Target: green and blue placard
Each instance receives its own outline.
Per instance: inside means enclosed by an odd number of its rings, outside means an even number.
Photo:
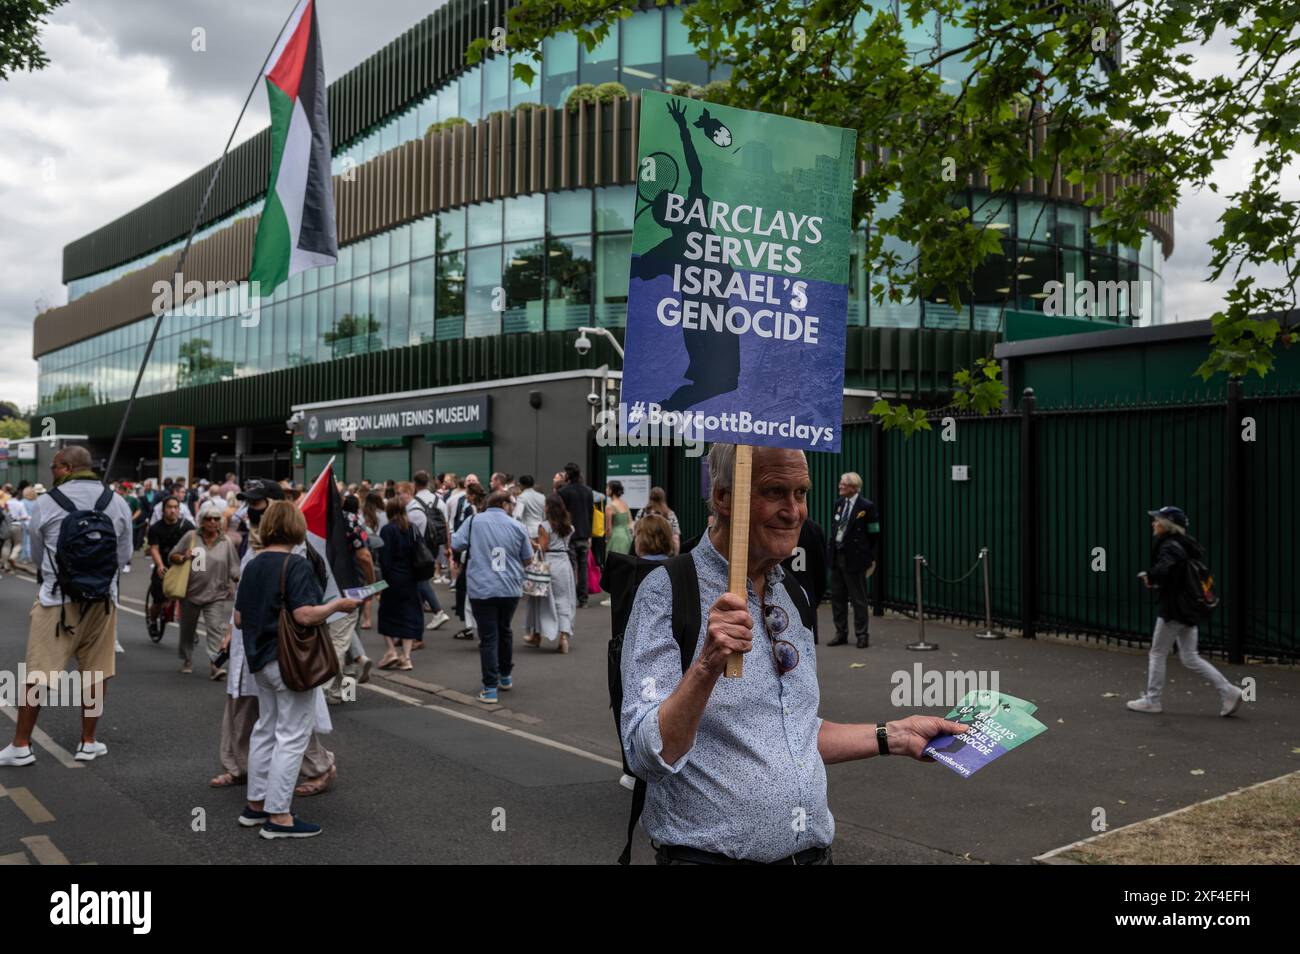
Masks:
[[[627,428],[633,432],[647,425],[691,438],[838,453],[840,439],[856,132],[851,130],[647,91],[642,96],[623,387]]]

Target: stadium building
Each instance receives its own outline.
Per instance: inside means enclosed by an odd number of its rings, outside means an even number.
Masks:
[[[621,361],[608,340],[595,333],[583,354],[574,346],[580,327],[607,329],[620,341],[625,321],[641,90],[726,79],[727,68],[711,70],[688,42],[680,8],[645,4],[589,53],[571,35],[547,41],[539,77],[531,88],[513,80],[506,53],[467,67],[464,48],[505,21],[508,0],[453,0],[328,86],[340,260],[291,278],[248,327],[231,291],[215,291],[198,306],[165,317],[112,477],[156,476],[161,425],[192,425],[195,476],[228,471],[310,480],[333,454],[345,479],[406,477],[415,469],[549,474],[569,459],[594,465],[594,407],[616,396]],[[1101,246],[1091,237],[1084,191],[1059,179],[1027,181],[1006,201],[990,201],[985,181],[972,181],[965,197],[975,216],[1003,233],[1003,255],[974,275],[971,300],[958,310],[940,297],[903,303],[872,304],[860,233],[851,269],[845,385],[846,414],[860,414],[877,393],[923,403],[942,398],[955,371],[988,354],[1016,321],[1022,337],[1059,333],[1066,327],[1042,312],[1048,281],[1146,282],[1142,324],[1163,322],[1161,263],[1173,250],[1172,216],[1152,216],[1141,247]],[[97,455],[107,457],[151,329],[155,282],[169,281],[215,163],[64,248],[63,273],[70,301],[35,318],[34,355],[39,363],[39,397],[32,433],[84,435]],[[185,280],[230,284],[246,277],[269,174],[270,128],[230,151],[187,262]],[[937,22],[906,30],[914,53],[968,42],[961,31]],[[621,83],[631,97],[570,108],[565,99],[577,84]],[[1133,323],[1131,303],[1121,299],[1093,320],[1098,327]],[[944,82],[959,83],[968,64],[950,63]]]

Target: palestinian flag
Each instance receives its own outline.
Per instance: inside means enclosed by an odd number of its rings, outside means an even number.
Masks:
[[[265,74],[272,124],[272,159],[266,204],[258,226],[249,278],[261,298],[269,297],[289,276],[313,267],[335,264],[338,253],[331,168],[331,144],[323,64],[314,0],[300,0],[268,61]]]
[[[322,559],[327,569],[327,579],[324,596],[326,602],[340,596],[342,590],[361,585],[348,539],[347,525],[340,496],[335,484],[332,459],[299,503],[307,524],[307,543]]]

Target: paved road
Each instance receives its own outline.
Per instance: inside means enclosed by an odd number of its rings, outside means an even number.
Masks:
[[[269,844],[235,825],[243,789],[211,790],[225,685],[179,674],[174,626],[158,646],[148,641],[140,611],[146,576],[139,558],[126,581],[119,633],[124,647],[99,734],[111,753],[94,763],[65,765],[45,746],[35,767],[0,770],[0,862],[193,863],[333,862],[610,863],[621,848],[630,794],[618,785],[618,751],[604,685],[608,609],[581,610],[573,650],[567,657],[517,645],[516,691],[503,697],[510,707],[489,711],[468,698],[479,686],[474,644],[450,639],[452,623],[432,635],[407,676],[377,675],[355,703],[332,709],[336,729],[326,742],[338,755],[340,776],[334,791],[294,803],[304,817],[325,825],[325,835],[307,842]],[[1105,807],[1112,828],[1300,768],[1300,733],[1293,722],[1300,696],[1300,670],[1227,666],[1229,678],[1256,677],[1260,699],[1232,721],[1215,717],[1213,692],[1172,664],[1165,716],[1143,717],[1122,708],[1142,686],[1145,656],[1067,643],[975,640],[970,629],[928,624],[927,634],[942,645],[936,654],[907,653],[914,625],[903,619],[874,620],[872,648],[822,647],[818,656],[825,718],[871,722],[944,707],[895,708],[890,675],[921,661],[927,669],[998,670],[1001,689],[1035,701],[1050,732],[983,772],[964,781],[941,767],[892,758],[830,768],[830,804],[837,820],[836,857],[842,863],[1024,862],[1042,852],[1090,835],[1094,807]],[[8,575],[0,584],[0,664],[11,670],[22,656],[34,584]],[[48,710],[39,724],[54,746],[74,750],[79,726],[75,710]],[[641,835],[633,860],[648,863],[652,854]],[[371,631],[362,635],[376,658],[382,641]]]

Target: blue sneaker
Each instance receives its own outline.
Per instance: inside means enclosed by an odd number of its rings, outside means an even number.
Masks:
[[[270,814],[264,811],[254,810],[246,806],[238,819],[240,825],[246,827],[253,827],[262,825],[270,818]]]
[[[498,704],[498,691],[496,687],[482,689],[477,697],[478,701],[487,704]]]
[[[270,840],[281,838],[304,838],[313,837],[320,834],[322,830],[321,826],[303,821],[296,816],[293,816],[293,824],[287,826],[279,825],[267,820],[260,830],[260,837]]]
[[[498,689],[505,691],[510,691],[513,687],[513,678],[510,676],[504,676],[499,679]]]

